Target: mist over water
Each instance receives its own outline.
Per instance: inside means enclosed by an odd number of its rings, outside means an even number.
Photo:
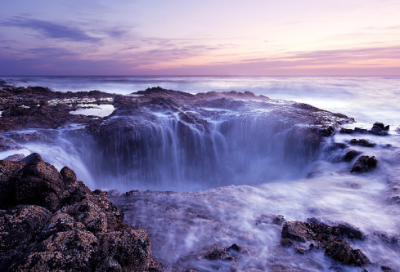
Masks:
[[[78,76],[76,77],[2,77],[9,83],[18,86],[46,86],[54,90],[64,92],[70,91],[75,92],[79,91],[98,90],[112,93],[127,94],[150,87],[159,86],[164,88],[192,93],[215,91],[250,91],[258,95],[262,94],[274,99],[284,99],[307,103],[334,112],[339,112],[355,118],[359,122],[366,122],[370,123],[378,120],[393,125],[399,125],[400,110],[398,106],[400,102],[400,76],[370,77],[287,77],[283,76],[275,77],[270,76],[244,77],[233,76],[209,77],[197,76],[197,77],[142,76],[110,77],[102,76],[96,77]]]
[[[305,220],[311,217],[318,217],[328,222],[348,222],[358,227],[368,235],[368,240],[361,242],[351,241],[352,248],[360,248],[373,263],[386,264],[400,271],[399,246],[385,244],[375,233],[381,232],[397,238],[400,234],[400,205],[391,203],[390,198],[400,194],[400,135],[396,130],[400,125],[400,77],[27,77],[5,78],[16,85],[43,85],[58,91],[85,91],[97,89],[105,92],[127,94],[154,86],[194,93],[213,91],[249,91],[276,99],[279,106],[286,105],[283,99],[307,103],[326,110],[345,114],[355,119],[357,123],[342,125],[347,128],[359,127],[369,129],[376,120],[391,125],[388,136],[337,134],[314,147],[304,127],[270,115],[270,109],[257,106],[229,111],[203,104],[198,113],[210,124],[208,133],[197,126],[179,126],[180,117],[160,111],[149,112],[148,119],[132,120],[116,116],[106,122],[127,122],[127,131],[110,133],[109,142],[113,144],[103,148],[93,146],[90,138],[82,138],[80,143],[71,142],[69,135],[77,128],[71,127],[55,130],[58,140],[49,145],[33,143],[24,144],[23,153],[37,152],[59,169],[65,165],[70,166],[91,189],[145,190],[172,191],[177,192],[137,192],[128,197],[118,194],[111,199],[126,212],[126,222],[138,228],[145,228],[152,240],[154,256],[173,270],[177,267],[191,267],[203,271],[215,271],[215,262],[193,258],[190,254],[216,245],[226,247],[234,243],[248,247],[251,254],[240,261],[238,271],[265,271],[270,263],[283,262],[308,271],[363,271],[358,268],[343,266],[334,262],[320,251],[301,256],[290,249],[279,249],[281,228],[267,222],[256,224],[262,214],[283,214],[286,220]],[[356,158],[348,163],[339,159],[350,149],[378,158],[378,167],[372,173],[349,174]],[[351,145],[349,140],[364,138],[376,144],[375,148]],[[129,147],[139,144],[142,149],[138,151]],[[12,153],[7,151],[0,154],[3,159]],[[229,271],[221,263],[221,271]],[[347,147],[337,148],[338,143]]]

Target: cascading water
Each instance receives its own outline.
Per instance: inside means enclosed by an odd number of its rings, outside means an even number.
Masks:
[[[100,126],[100,136],[95,140],[98,144],[90,147],[90,151],[83,149],[86,163],[100,188],[116,188],[122,190],[143,189],[185,191],[190,191],[234,184],[245,184],[264,183],[272,180],[305,177],[308,167],[318,152],[320,140],[316,134],[311,132],[310,128],[295,122],[280,119],[268,112],[259,113],[235,111],[215,112],[210,109],[200,109],[201,115],[193,112],[169,113],[151,112],[138,117],[126,116],[114,116]],[[197,118],[197,122],[188,120],[190,116]]]

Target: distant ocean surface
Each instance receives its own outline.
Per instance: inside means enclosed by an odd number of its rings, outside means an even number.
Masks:
[[[95,90],[112,93],[127,94],[150,87],[160,86],[164,88],[192,93],[215,91],[250,91],[256,94],[262,94],[274,99],[283,99],[306,103],[329,111],[342,113],[354,118],[361,123],[371,123],[378,121],[386,123],[396,127],[400,125],[400,76],[383,77],[262,77],[222,76],[218,77],[212,76],[114,76],[36,77],[0,77],[1,79],[14,86],[45,86],[57,91],[65,92],[69,91],[73,92]]]

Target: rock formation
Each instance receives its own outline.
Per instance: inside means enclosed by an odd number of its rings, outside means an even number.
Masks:
[[[107,199],[107,193],[100,190],[92,191],[81,182],[77,180],[74,172],[66,166],[59,173],[56,168],[42,160],[39,154],[32,154],[21,161],[0,160],[0,271],[155,271],[159,266],[152,258],[151,244],[146,231],[139,229],[133,229],[122,221],[124,215]]]
[[[282,239],[281,244],[284,246],[294,246],[297,252],[303,254],[310,250],[317,249],[325,249],[325,254],[335,260],[343,264],[359,266],[370,263],[368,257],[363,254],[360,249],[353,249],[348,242],[343,238],[362,240],[366,239],[365,235],[358,229],[347,223],[332,226],[312,217],[308,222],[296,221],[290,221],[285,223],[282,230]],[[310,242],[307,247],[306,242]]]

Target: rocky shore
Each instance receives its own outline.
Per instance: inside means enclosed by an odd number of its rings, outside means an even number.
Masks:
[[[43,161],[39,154],[32,154],[20,161],[0,160],[0,271],[155,271],[159,266],[152,258],[151,243],[146,231],[141,229],[134,229],[123,222],[123,213],[107,199],[107,193],[99,190],[93,191],[86,187],[83,182],[77,181],[75,173],[66,166],[59,172],[51,165]]]

